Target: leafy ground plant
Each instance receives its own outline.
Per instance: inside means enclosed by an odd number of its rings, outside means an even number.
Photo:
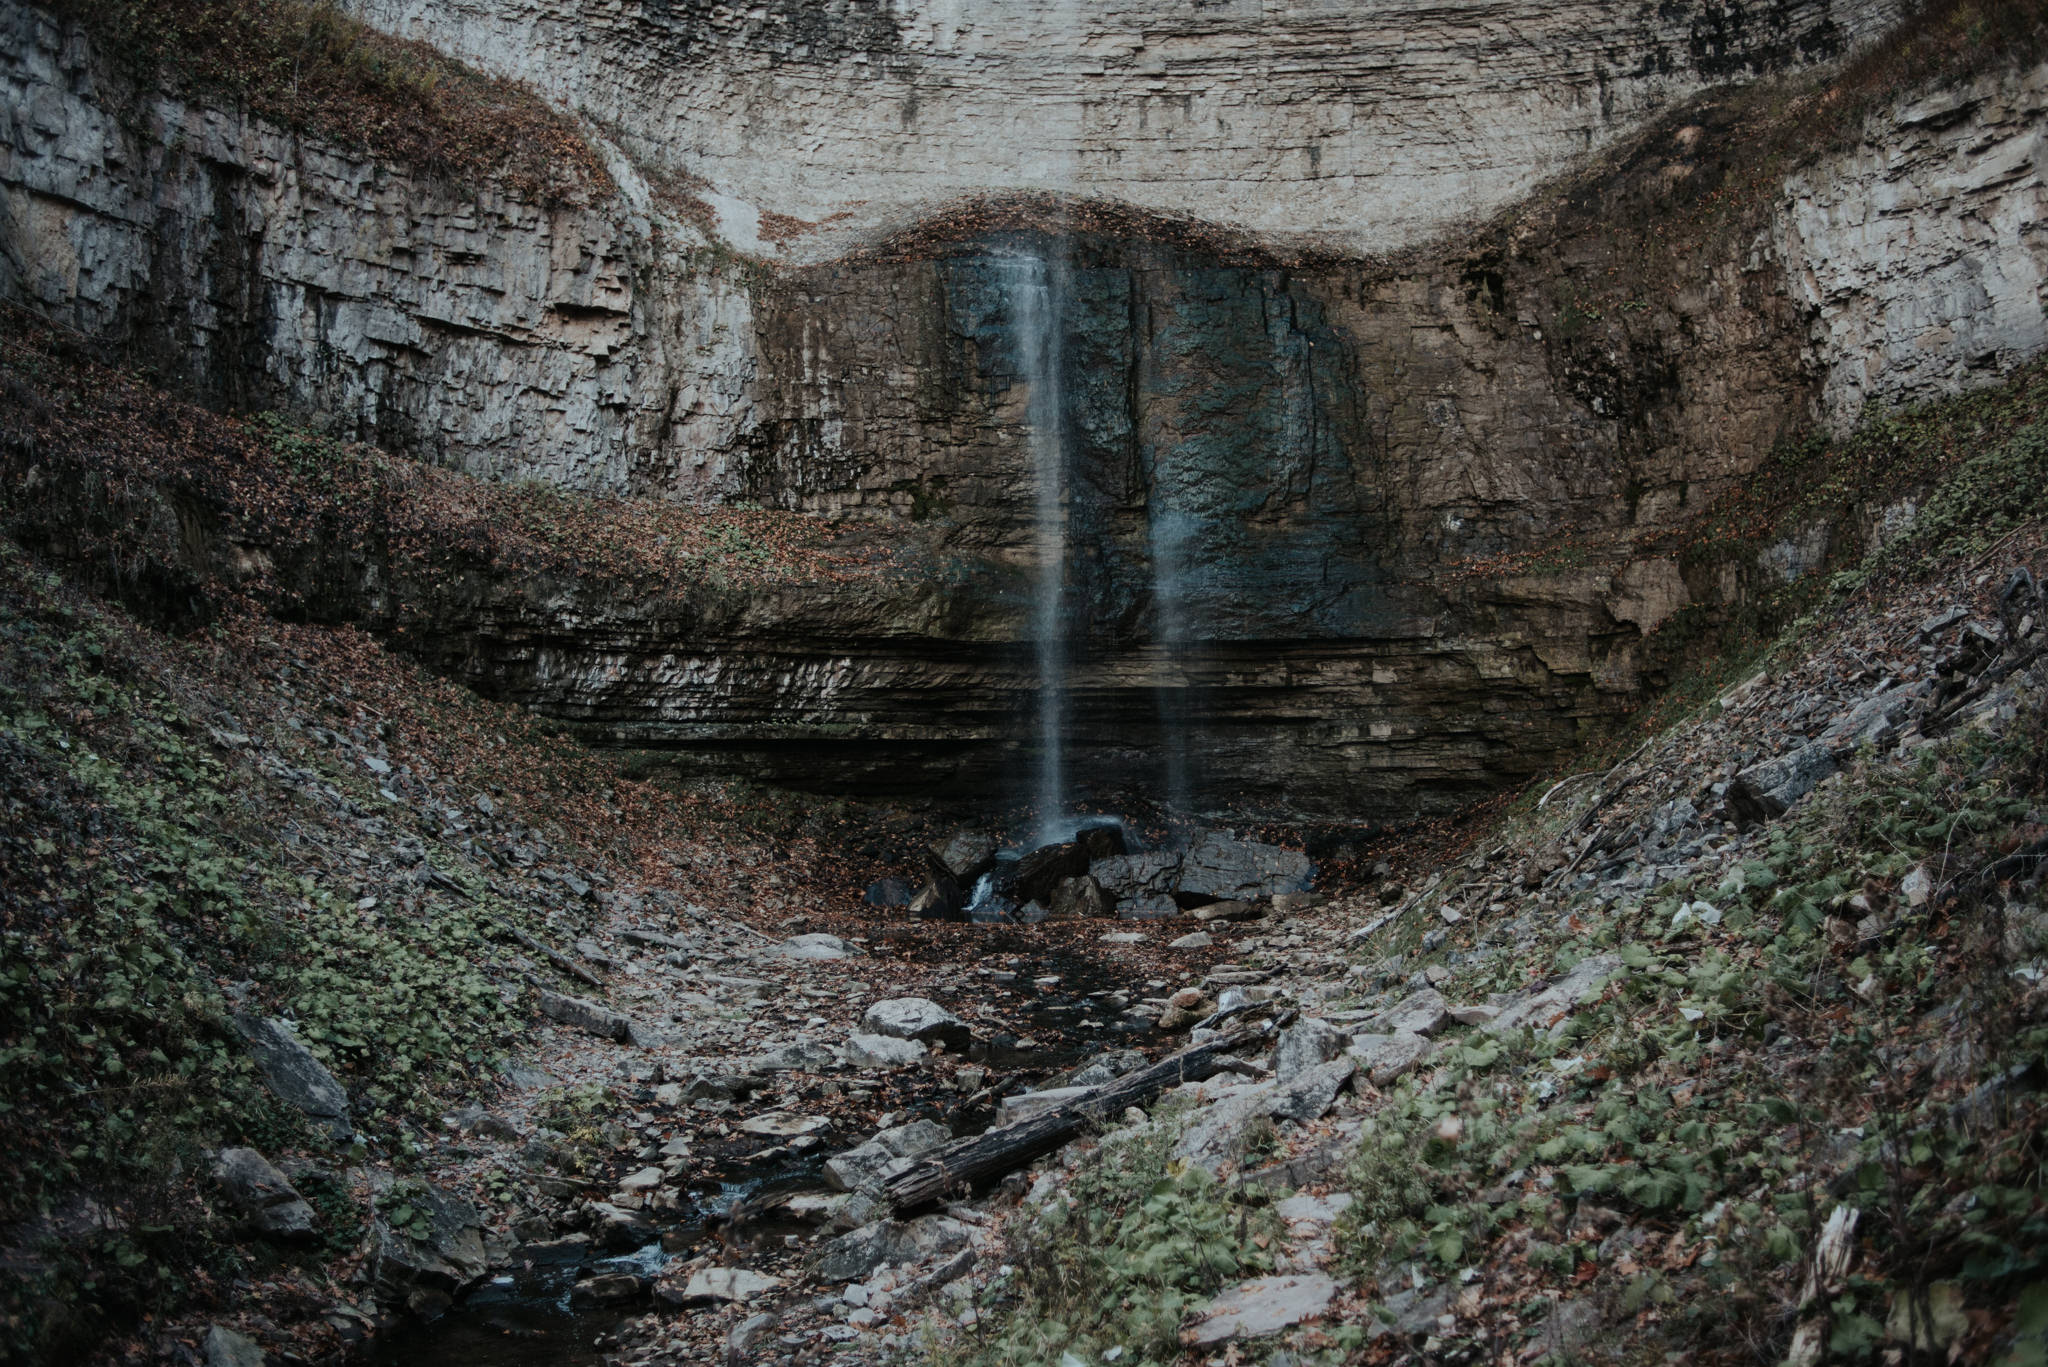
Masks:
[[[1265,1251],[1277,1222],[1259,1197],[1226,1187],[1205,1171],[1172,1157],[1182,1124],[1171,1111],[1102,1143],[1081,1160],[1068,1181],[1046,1199],[1012,1247],[1013,1275],[991,1288],[989,1303],[975,1329],[936,1347],[935,1360],[957,1367],[1037,1367],[1072,1359],[1091,1363],[1114,1351],[1119,1361],[1160,1367],[1179,1358],[1179,1326],[1188,1309],[1232,1281],[1270,1269]]]

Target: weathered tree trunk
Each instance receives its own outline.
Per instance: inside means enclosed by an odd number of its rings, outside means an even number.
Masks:
[[[1037,1116],[976,1136],[957,1140],[922,1155],[916,1164],[884,1183],[880,1195],[894,1210],[903,1211],[929,1205],[948,1195],[1011,1172],[1058,1148],[1084,1127],[1147,1102],[1169,1087],[1210,1077],[1222,1069],[1221,1059],[1264,1034],[1261,1029],[1247,1028],[1181,1052]]]

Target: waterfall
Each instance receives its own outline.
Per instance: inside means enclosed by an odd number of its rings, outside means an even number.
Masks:
[[[1062,261],[1050,252],[1000,258],[1013,325],[1019,374],[1027,389],[1026,421],[1034,485],[1034,561],[1031,624],[1036,660],[1036,727],[1038,743],[1033,799],[1040,825],[1040,839],[1047,843],[1070,836],[1064,759],[1068,656],[1065,612],[1067,455],[1062,405],[1062,345],[1059,312]]]

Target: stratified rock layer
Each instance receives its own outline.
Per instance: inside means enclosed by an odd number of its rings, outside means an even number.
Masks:
[[[832,788],[991,792],[1029,767],[1034,500],[1020,316],[1002,256],[1045,260],[1063,381],[1070,769],[1081,791],[1163,785],[1176,750],[1195,804],[1214,812],[1409,816],[1515,781],[1656,684],[1642,638],[1685,608],[1721,609],[1825,560],[1831,530],[1812,527],[1759,562],[1678,558],[1647,539],[1684,528],[1804,422],[1989,379],[2048,345],[2042,144],[2048,69],[1988,74],[1875,109],[1847,144],[1816,149],[1750,219],[1685,233],[1745,165],[1738,95],[1714,94],[1643,125],[1650,106],[1697,87],[1825,58],[1890,19],[1884,4],[1781,3],[1722,33],[1706,6],[1611,20],[1611,7],[1413,15],[1401,65],[1382,73],[1338,17],[1286,10],[1253,27],[1275,43],[1259,82],[1243,67],[1248,18],[1227,6],[1164,32],[1118,10],[1086,19],[1106,101],[1075,154],[1130,204],[1181,204],[1185,168],[1275,144],[1260,121],[1295,116],[1287,85],[1323,62],[1321,105],[1370,87],[1383,103],[1317,143],[1334,183],[1280,156],[1267,183],[1225,159],[1212,174],[1257,192],[1198,208],[1255,240],[1088,206],[1011,203],[837,259],[763,267],[672,214],[621,156],[614,199],[547,205],[436,182],[248,117],[121,89],[83,40],[19,0],[0,0],[0,290],[119,348],[212,403],[294,410],[324,427],[489,477],[701,502],[744,499],[884,525],[923,548],[914,568],[858,582],[628,595],[599,580],[465,581],[405,641],[439,667],[641,755],[638,767]],[[923,11],[609,11],[397,1],[359,6],[370,18],[510,70],[607,119],[648,165],[733,171],[745,91],[791,80],[790,117],[819,118],[824,150],[747,153],[761,190],[713,189],[718,223],[770,224],[864,194],[878,206],[921,203],[973,159],[925,153],[978,127],[991,89],[1028,102],[1046,83],[1016,78],[1041,18],[997,13],[934,28]],[[1444,195],[1445,212],[1491,208],[1564,165],[1562,147],[1626,136],[1606,163],[1517,218],[1390,264],[1278,251],[1341,210],[1389,246],[1437,224],[1402,178],[1447,156],[1499,192]],[[1467,50],[1453,27],[1527,25],[1499,62],[1460,66],[1460,132],[1418,106],[1414,75]],[[1191,144],[1145,126],[1175,68],[1212,72],[1222,105],[1182,110]],[[392,624],[378,565],[350,565],[330,597],[371,628]],[[1074,184],[1002,166],[1000,143],[971,186],[994,191]],[[698,151],[658,145],[675,109],[691,110]],[[987,68],[981,91],[927,82],[959,61]],[[876,95],[889,81],[917,94],[915,118]],[[867,127],[874,109],[893,109],[897,143]],[[833,139],[874,142],[870,159],[838,155]],[[1118,181],[1092,146],[1130,152]],[[828,165],[857,188],[817,190]]]

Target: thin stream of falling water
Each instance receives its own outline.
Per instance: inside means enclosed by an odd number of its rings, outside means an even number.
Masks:
[[[1184,575],[1187,549],[1194,529],[1189,519],[1165,508],[1163,490],[1156,482],[1148,522],[1151,556],[1156,637],[1162,652],[1161,680],[1156,692],[1165,779],[1165,804],[1170,825],[1191,817],[1192,791],[1187,742],[1191,682],[1188,669],[1189,618]]]
[[[1067,721],[1067,626],[1064,612],[1066,544],[1066,447],[1061,409],[1062,375],[1057,262],[1043,255],[1014,257],[1005,263],[1021,374],[1027,388],[1026,420],[1034,483],[1034,576],[1031,620],[1036,659],[1038,752],[1033,796],[1044,842],[1059,839],[1066,823],[1065,733]]]

